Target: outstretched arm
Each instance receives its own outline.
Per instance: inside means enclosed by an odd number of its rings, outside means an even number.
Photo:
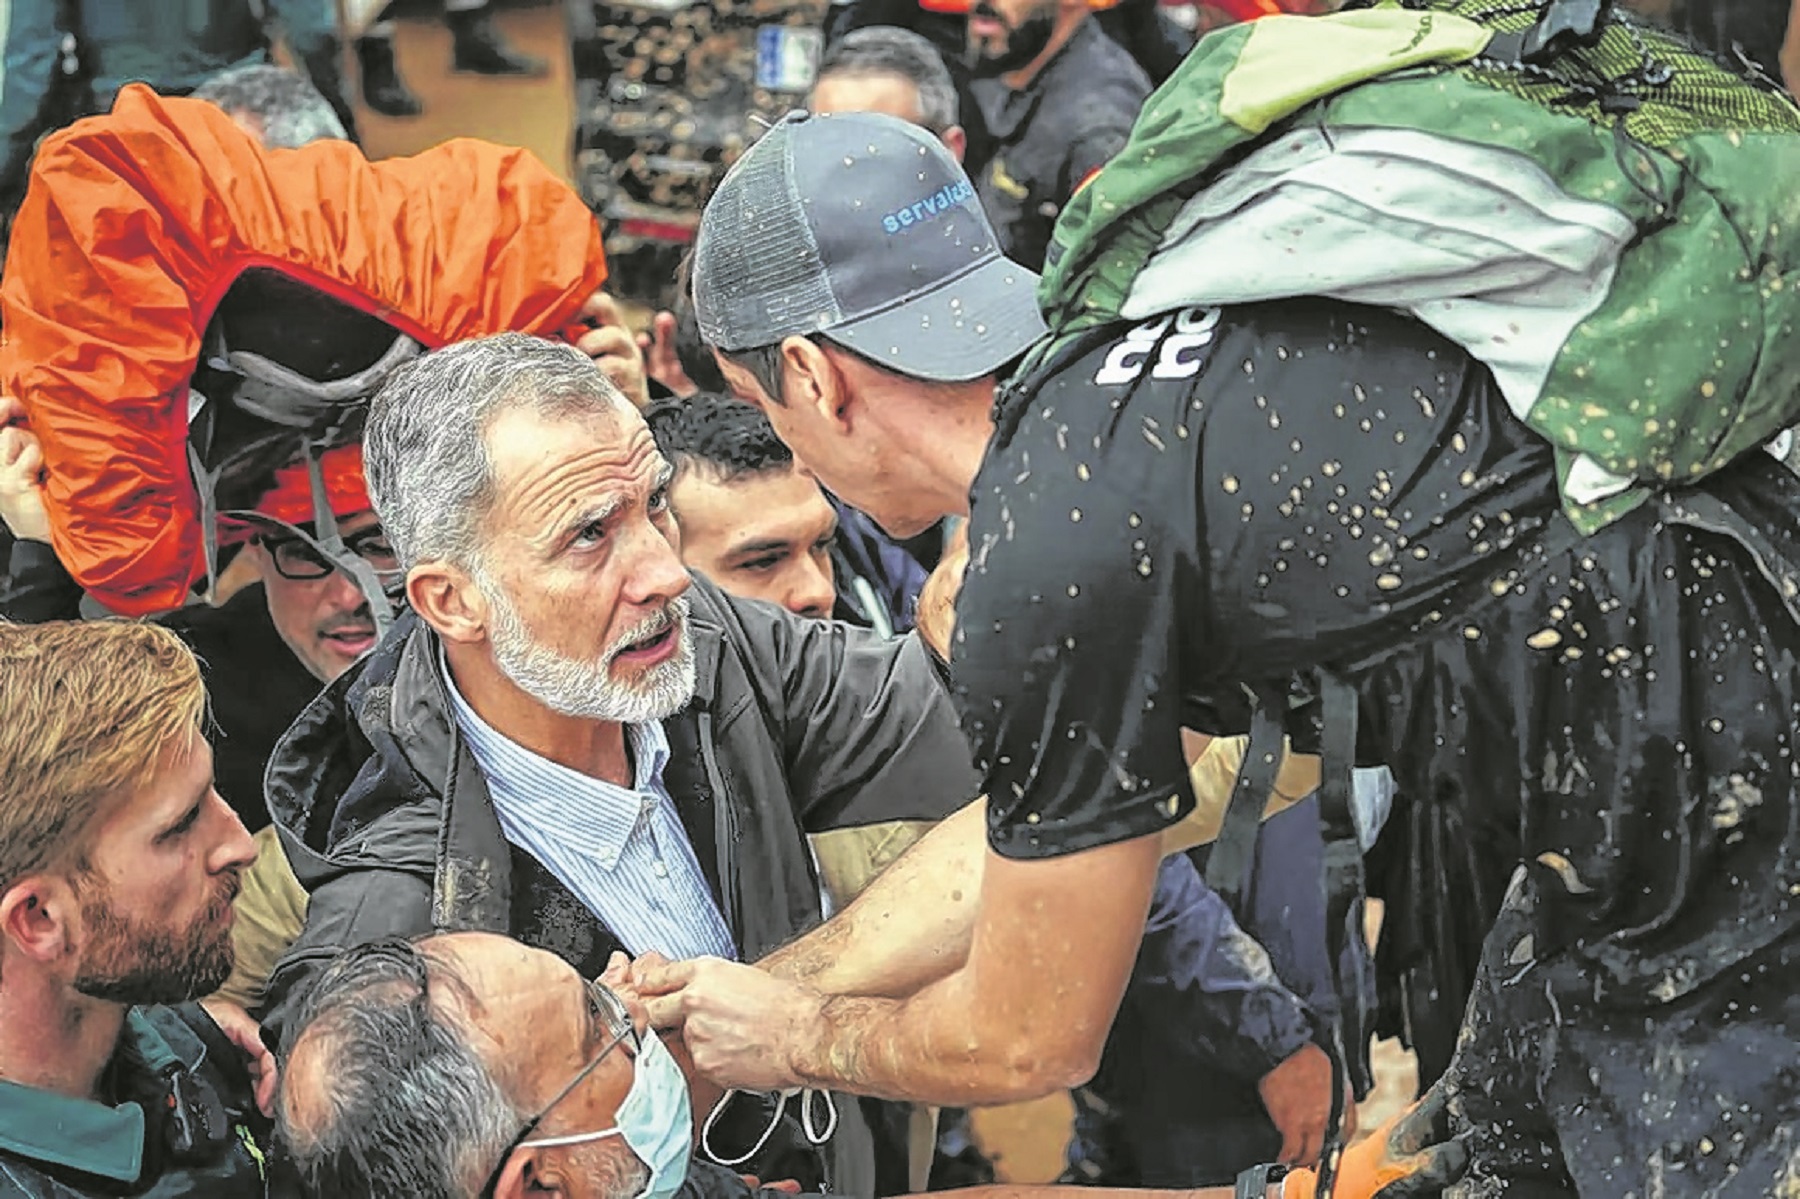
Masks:
[[[841,913],[811,933],[766,957],[759,965],[772,974],[829,995],[905,996],[959,968],[967,958],[985,857],[985,800],[978,799],[938,824],[869,885],[867,889]]]
[[[833,997],[751,968],[707,958],[646,970],[641,981],[654,1023],[683,1026],[697,1068],[721,1083],[763,1089],[806,1085],[948,1105],[1002,1103],[1031,1098],[1086,1081],[1095,1068],[1141,938],[1160,850],[1154,835],[1051,859],[1014,860],[990,853],[981,876],[979,906],[965,963],[908,998]]]

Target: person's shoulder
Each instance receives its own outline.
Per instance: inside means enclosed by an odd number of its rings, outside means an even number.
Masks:
[[[1078,68],[1085,99],[1098,98],[1109,116],[1122,112],[1130,114],[1128,124],[1135,121],[1144,103],[1154,89],[1143,68],[1127,49],[1101,28],[1098,22],[1090,17],[1078,30],[1071,47],[1070,64]]]
[[[1084,442],[1101,449],[1125,432],[1129,415],[1165,424],[1176,419],[1212,363],[1217,343],[1235,324],[1227,310],[1198,306],[1172,310],[1143,320],[1120,320],[1085,332],[1036,370],[1032,378],[1015,380],[1003,391],[999,406],[1002,434],[996,445],[1050,443],[1061,453]],[[1186,441],[1191,429],[1170,436]]]

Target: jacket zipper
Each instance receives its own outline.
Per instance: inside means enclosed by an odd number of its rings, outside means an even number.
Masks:
[[[725,784],[715,758],[712,713],[703,709],[697,713],[700,748],[708,783],[714,794],[715,822],[715,854],[720,882],[721,899],[725,920],[737,941],[740,955],[745,955],[744,931],[740,922],[736,862],[738,822],[733,799]]]

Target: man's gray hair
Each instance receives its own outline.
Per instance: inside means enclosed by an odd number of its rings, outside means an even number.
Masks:
[[[294,1066],[296,1046],[302,1050],[298,1071],[286,1071],[277,1114],[277,1136],[307,1195],[402,1195],[422,1199],[464,1199],[480,1186],[529,1117],[516,1108],[458,1030],[433,1009],[431,988],[468,988],[445,964],[405,940],[389,939],[355,947],[331,964],[308,994],[283,1058]]]
[[[253,116],[259,126],[262,144],[269,148],[295,148],[321,140],[348,140],[344,125],[325,97],[306,78],[292,70],[267,64],[255,64],[228,69],[207,79],[191,95],[210,102],[234,117]]]
[[[888,26],[872,26],[851,31],[825,54],[816,77],[886,75],[896,76],[913,83],[918,93],[921,125],[940,136],[959,122],[959,99],[951,76],[936,48],[923,36],[903,28]]]
[[[549,418],[632,410],[629,402],[592,360],[572,346],[518,333],[507,333],[453,345],[424,356],[396,370],[373,397],[364,440],[364,463],[371,500],[402,566],[408,569],[424,561],[442,561],[477,570],[483,565],[481,527],[494,499],[495,477],[486,434],[502,411],[525,407]]]

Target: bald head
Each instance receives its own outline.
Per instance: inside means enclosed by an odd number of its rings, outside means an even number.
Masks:
[[[393,940],[357,947],[332,963],[312,991],[289,1044],[277,1117],[279,1134],[309,1193],[460,1197],[474,1195],[497,1173],[496,1197],[553,1188],[575,1199],[623,1199],[642,1185],[644,1168],[617,1137],[576,1146],[509,1150],[529,1121],[542,1113],[541,1136],[611,1127],[633,1077],[633,1062],[626,1053],[609,1053],[572,1093],[558,1099],[559,1091],[601,1052],[604,1033],[595,1027],[585,982],[559,958],[495,935],[470,933],[437,936],[415,943]]]

